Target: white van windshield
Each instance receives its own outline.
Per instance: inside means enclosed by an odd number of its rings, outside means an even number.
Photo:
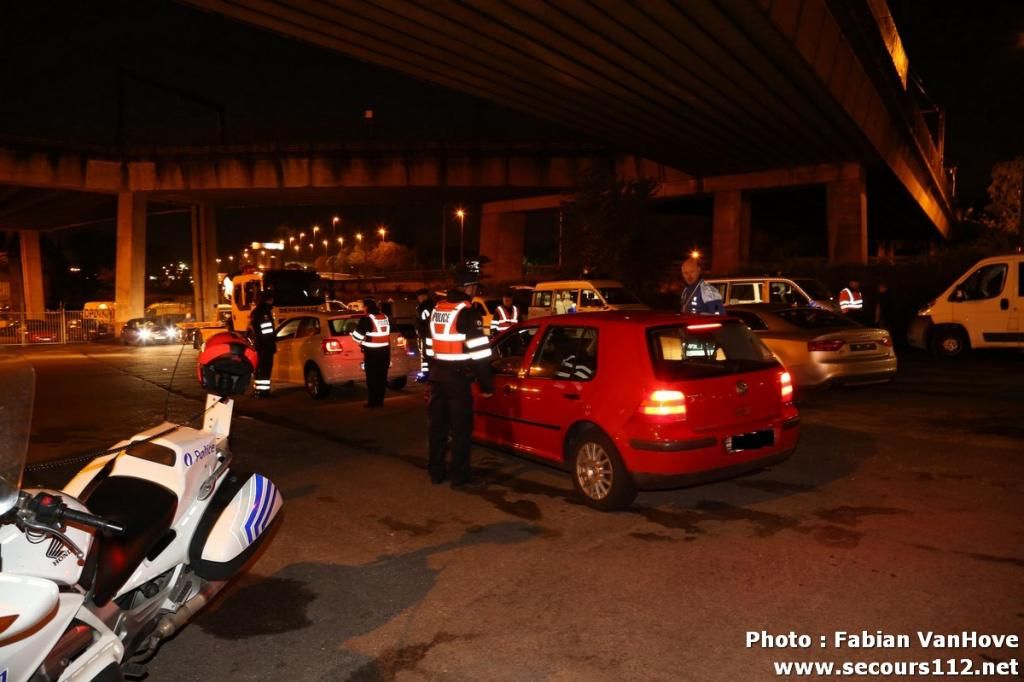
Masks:
[[[624,287],[603,287],[598,289],[600,294],[608,305],[618,305],[635,304],[640,303],[639,299],[630,291]]]

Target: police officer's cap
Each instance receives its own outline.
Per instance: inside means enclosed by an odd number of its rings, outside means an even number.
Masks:
[[[480,276],[479,273],[469,271],[468,269],[461,269],[456,272],[455,280],[455,284],[460,287],[464,287],[479,284],[480,280]]]

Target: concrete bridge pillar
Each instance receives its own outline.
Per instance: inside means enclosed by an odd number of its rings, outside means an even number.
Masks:
[[[30,230],[21,230],[19,234],[20,252],[19,257],[22,282],[22,301],[24,310],[28,315],[28,319],[42,319],[45,308],[45,302],[44,281],[40,243],[40,235],[38,231]]]
[[[192,269],[195,317],[196,321],[211,321],[216,319],[216,306],[220,301],[217,278],[218,273],[217,254],[217,232],[215,207],[200,205],[192,207],[192,234],[193,256]]]
[[[750,201],[747,193],[736,190],[719,191],[714,194],[713,205],[712,264],[716,274],[726,274],[749,262],[750,234]]]
[[[500,212],[485,204],[483,208],[480,238],[480,253],[489,257],[491,261],[486,267],[489,278],[496,282],[510,282],[521,280],[523,276],[523,263],[526,217],[526,212]]]
[[[145,306],[146,226],[146,214],[147,206],[145,197],[134,192],[122,192],[118,194],[117,215],[116,276],[115,282],[116,328],[115,333],[118,333],[126,320],[144,316]]]
[[[826,200],[828,244],[828,257],[830,263],[868,263],[867,194],[864,170],[860,164],[843,164],[839,179],[826,183]]]

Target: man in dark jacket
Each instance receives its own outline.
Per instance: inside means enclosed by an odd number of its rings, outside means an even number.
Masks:
[[[363,302],[366,314],[360,318],[352,337],[360,346],[363,351],[363,361],[367,384],[368,400],[364,407],[371,408],[383,408],[390,358],[390,323],[387,316],[381,312],[376,301],[369,299]]]
[[[271,377],[276,349],[276,336],[274,326],[273,312],[274,294],[273,290],[265,289],[258,294],[257,302],[250,315],[250,321],[249,334],[258,355],[258,361],[254,377],[255,397],[261,398],[271,397]]]
[[[493,396],[493,378],[490,364],[491,352],[488,339],[484,334],[482,317],[470,303],[478,285],[477,274],[463,273],[446,298],[433,309],[429,324],[430,336],[426,339],[428,357],[430,361],[429,438],[429,473],[433,484],[441,484],[446,478],[445,452],[450,436],[452,454],[449,472],[452,488],[474,488],[482,486],[472,481],[470,464],[474,406],[471,387],[474,380],[479,382],[481,396],[486,399]]]
[[[427,288],[416,291],[417,303],[414,323],[416,332],[418,349],[421,361],[420,369],[415,381],[422,383],[427,381],[429,376],[429,369],[426,348],[426,340],[430,335],[430,317],[434,307],[434,303]]]
[[[698,260],[692,257],[684,261],[681,270],[684,281],[684,288],[680,298],[681,312],[685,313],[722,315],[725,311],[721,294],[718,290],[703,279],[702,269]]]

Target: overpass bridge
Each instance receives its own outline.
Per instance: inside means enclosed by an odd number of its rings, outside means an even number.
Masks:
[[[499,253],[496,277],[514,279],[520,271],[526,211],[556,206],[579,172],[601,163],[625,177],[652,177],[661,183],[663,197],[703,194],[714,196],[712,256],[717,270],[727,271],[749,258],[751,192],[768,188],[822,184],[826,187],[828,254],[832,261],[863,262],[867,260],[869,188],[884,188],[939,237],[949,236],[951,213],[942,153],[941,114],[923,112],[908,84],[908,61],[884,0],[695,0],[687,3],[553,0],[513,0],[506,2],[307,0],[185,0],[190,5],[537,116],[603,140],[608,146],[449,149],[444,147],[270,147],[127,150],[50,148],[0,143],[0,226],[16,228],[17,212],[4,212],[3,185],[30,206],[40,192],[105,194],[118,207],[118,306],[127,318],[140,310],[145,205],[156,200],[193,204],[196,263],[209,266],[215,254],[213,223],[216,205],[334,201],[394,191],[434,193],[469,186],[485,192],[480,248],[485,253]],[[26,231],[27,253],[32,253],[32,232]]]

